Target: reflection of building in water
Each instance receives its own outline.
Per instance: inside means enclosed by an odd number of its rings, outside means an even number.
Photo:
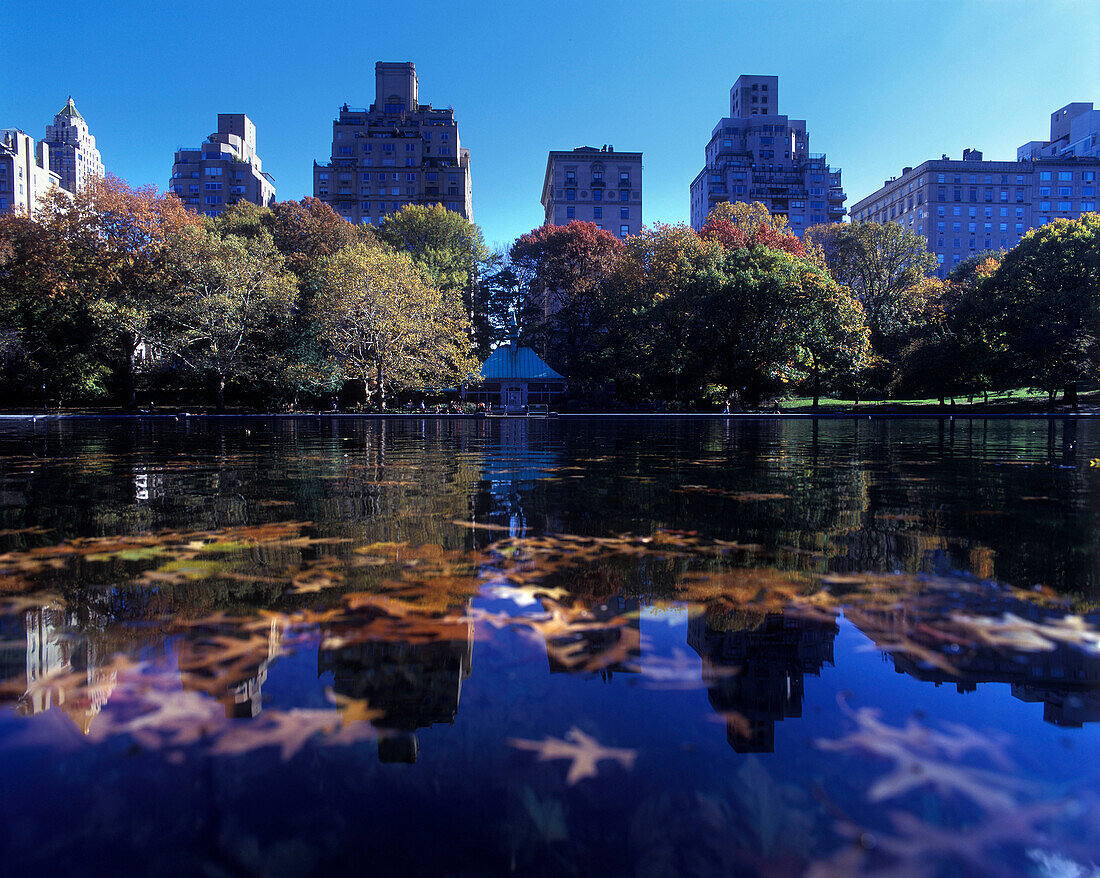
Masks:
[[[488,486],[488,508],[475,509],[476,520],[507,526],[510,536],[522,536],[533,526],[545,529],[545,522],[534,523],[529,521],[530,510],[524,508],[523,498],[538,480],[548,478],[558,463],[558,456],[549,439],[550,429],[546,420],[500,419],[489,424],[494,433],[486,444],[482,477]]]
[[[582,626],[592,625],[599,626],[592,628],[582,627],[575,632],[548,640],[546,644],[550,673],[564,673],[598,672],[608,682],[614,673],[639,673],[641,658],[640,635],[640,614],[641,604],[639,599],[614,596],[603,600],[594,601],[577,623]]]
[[[256,636],[255,646],[242,657],[235,655],[227,660],[228,666],[220,661],[221,654],[217,648],[211,649],[201,637],[187,638],[180,643],[177,654],[183,688],[206,692],[224,704],[227,718],[248,718],[257,716],[262,710],[262,688],[267,679],[269,667],[281,653],[283,624],[272,618],[265,634]]]
[[[0,671],[9,683],[23,677],[24,694],[19,697],[19,711],[28,716],[57,707],[64,711],[83,733],[87,734],[95,717],[106,703],[116,686],[116,672],[101,667],[109,658],[86,633],[79,630],[77,620],[68,611],[43,607],[23,613],[0,617],[0,636],[4,645],[0,652]]]
[[[372,724],[385,733],[379,740],[379,756],[382,762],[416,762],[418,751],[417,729],[443,723],[452,724],[457,713],[462,684],[471,674],[473,623],[465,622],[440,625],[440,640],[422,643],[367,639],[334,649],[320,648],[318,656],[318,674],[333,672],[333,691],[340,695],[367,702],[371,708],[384,711],[384,715]]]
[[[954,684],[960,693],[975,691],[980,683],[1010,683],[1012,695],[1023,701],[1044,703],[1044,720],[1058,726],[1079,727],[1086,722],[1100,722],[1100,657],[1067,643],[1051,640],[1052,649],[1015,649],[1006,644],[998,647],[969,640],[957,623],[971,616],[1001,619],[1006,613],[1036,624],[1057,624],[1065,613],[1017,599],[994,594],[960,590],[912,597],[888,608],[845,613],[858,628],[890,656],[896,671],[926,682]],[[919,656],[920,651],[935,652],[948,667],[939,667]],[[944,651],[952,639],[958,640],[957,650]],[[1093,627],[1100,621],[1100,616],[1086,617]]]
[[[689,620],[687,643],[702,657],[702,674],[712,706],[720,713],[728,713],[727,735],[730,745],[738,752],[773,752],[775,723],[784,719],[800,717],[804,692],[803,681],[806,674],[817,676],[825,664],[833,664],[833,642],[839,630],[834,621],[778,613],[766,615],[756,627],[724,631],[703,613]]]

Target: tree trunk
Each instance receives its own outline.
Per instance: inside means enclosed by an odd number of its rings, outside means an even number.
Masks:
[[[123,407],[127,410],[132,410],[136,407],[135,355],[138,342],[135,334],[131,332],[122,333],[120,341],[121,348],[126,352],[122,370],[122,386],[120,395]]]
[[[217,395],[217,413],[225,413],[225,378],[223,374],[219,374],[218,378]]]
[[[384,376],[381,364],[379,363],[376,370],[377,386],[377,390],[379,395],[380,405],[380,411],[384,412],[386,409],[386,398],[384,380]]]
[[[1064,400],[1065,404],[1070,405],[1073,411],[1078,411],[1078,395],[1076,381],[1067,383],[1064,394]]]
[[[816,411],[819,407],[820,385],[820,375],[815,370],[814,374],[813,387],[813,396],[812,409]]]

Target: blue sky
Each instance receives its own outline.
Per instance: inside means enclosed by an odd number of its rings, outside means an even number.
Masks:
[[[811,148],[842,168],[849,206],[906,166],[975,146],[991,158],[1013,158],[1017,144],[1047,137],[1049,112],[1073,100],[1100,102],[1100,0],[868,0],[864,2],[757,0],[653,0],[538,3],[525,0],[271,3],[56,2],[12,4],[0,34],[0,127],[19,126],[38,139],[70,92],[93,130],[108,168],[133,183],[166,186],[175,148],[195,145],[216,128],[217,112],[246,112],[258,126],[258,150],[282,200],[311,195],[313,159],[328,159],[332,121],[341,103],[364,107],[373,101],[375,60],[415,61],[422,101],[455,108],[463,144],[472,150],[474,216],[490,244],[505,243],[542,222],[541,186],[548,150],[606,144],[644,152],[644,222],[688,220],[688,185],[700,168],[712,126],[728,111],[728,90],[740,72],[779,75],[781,113],[808,120]]]

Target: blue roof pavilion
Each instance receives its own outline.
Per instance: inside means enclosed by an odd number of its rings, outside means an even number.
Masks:
[[[497,347],[475,373],[471,375],[465,395],[466,400],[502,407],[510,411],[520,411],[531,405],[548,405],[561,399],[566,389],[566,378],[546,364],[535,351],[512,340]]]

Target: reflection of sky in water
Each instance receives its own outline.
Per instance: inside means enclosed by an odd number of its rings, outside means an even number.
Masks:
[[[1100,858],[1097,815],[1098,674],[1095,602],[1097,444],[1092,425],[1036,422],[754,423],[307,422],[270,426],[251,424],[0,430],[0,584],[27,600],[0,615],[0,664],[8,681],[0,714],[0,798],[7,814],[0,843],[13,874],[50,873],[78,861],[92,873],[236,874],[358,874],[366,861],[380,874],[878,874],[1060,874]],[[154,703],[209,713],[200,732],[186,714],[149,729]],[[644,536],[675,529],[667,541],[543,539],[545,533]],[[1076,623],[1052,594],[998,586],[1052,585],[1084,616]]]

